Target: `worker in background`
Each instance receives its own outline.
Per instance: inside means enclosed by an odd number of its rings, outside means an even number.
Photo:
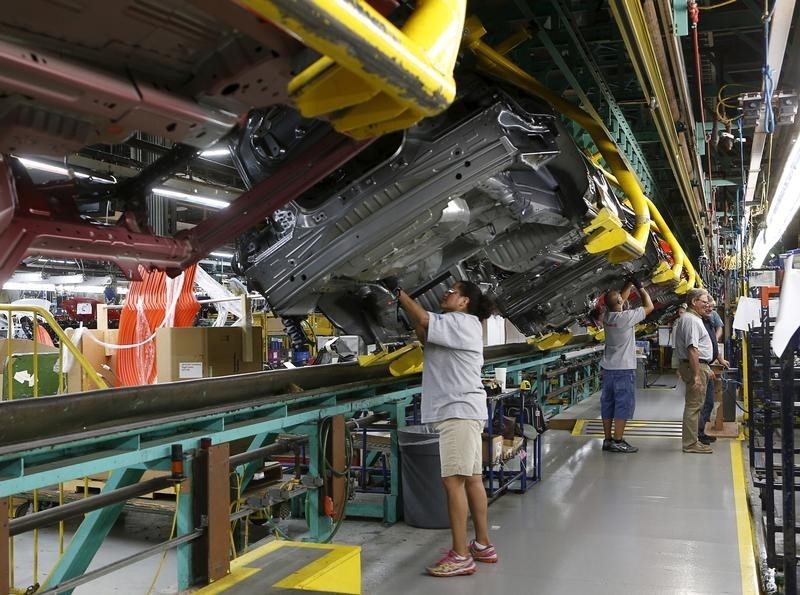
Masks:
[[[677,356],[675,351],[674,332],[675,324],[679,318],[685,314],[688,306],[684,303],[680,303],[676,311],[676,317],[672,323],[672,327],[670,335],[670,344],[672,352],[671,355],[671,368],[677,370],[679,364]]]
[[[718,344],[722,337],[723,333],[723,323],[721,318],[715,309],[716,303],[714,299],[709,296],[709,302],[703,319],[703,323],[707,331],[712,342],[712,363],[716,361],[726,368],[730,367],[729,362],[720,353]],[[706,424],[710,419],[711,412],[713,409],[715,385],[713,381],[715,376],[712,369],[710,376],[710,380],[707,384],[705,400],[700,414],[698,430],[698,440],[702,443],[708,445],[716,441],[716,437],[705,435],[705,428]]]
[[[698,441],[698,429],[700,412],[703,405],[711,372],[709,365],[714,355],[712,341],[703,323],[703,317],[707,311],[710,298],[705,289],[692,289],[687,292],[687,303],[689,307],[688,312],[675,323],[674,331],[676,350],[679,361],[678,373],[686,385],[685,402],[682,429],[682,451],[688,453],[712,453],[711,447]]]
[[[442,481],[445,489],[452,537],[452,550],[427,570],[433,576],[455,576],[475,573],[476,561],[494,563],[499,558],[488,534],[487,499],[482,476],[482,432],[487,419],[486,394],[482,386],[483,346],[481,321],[489,317],[495,309],[493,301],[482,293],[476,284],[460,280],[444,293],[440,303],[443,314],[429,313],[395,284],[393,290],[401,307],[407,312],[419,339],[424,345],[421,412],[422,422],[434,424],[439,436]],[[476,538],[467,544],[467,510],[471,513]]]
[[[611,290],[605,293],[606,313],[604,317],[605,341],[605,349],[601,364],[602,369],[601,415],[604,431],[603,451],[622,453],[634,453],[639,450],[627,442],[623,436],[627,420],[633,417],[635,406],[635,375],[636,367],[634,327],[653,311],[654,307],[649,294],[635,278],[627,279],[621,291]],[[630,310],[622,310],[634,286],[636,287],[643,305]]]

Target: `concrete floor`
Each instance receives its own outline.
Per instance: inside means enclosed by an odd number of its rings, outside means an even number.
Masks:
[[[501,561],[495,565],[481,565],[474,576],[444,579],[425,576],[424,567],[435,560],[439,548],[449,548],[449,531],[413,529],[401,523],[387,529],[374,527],[370,533],[358,535],[356,526],[346,524],[337,537],[339,542],[362,543],[364,593],[509,593],[527,590],[539,593],[641,595],[744,593],[740,567],[732,476],[730,440],[718,440],[712,455],[683,454],[679,437],[629,437],[641,451],[629,455],[601,452],[601,440],[554,430],[546,432],[543,453],[543,481],[523,495],[508,493],[490,506],[489,517]],[[674,377],[666,376],[655,383],[667,385],[637,391],[636,420],[680,420],[683,402],[675,398]],[[599,399],[595,397],[564,413],[590,419],[599,417]]]
[[[631,455],[602,453],[600,437],[573,436],[566,431],[550,430],[544,435],[543,481],[524,494],[505,494],[489,508],[492,537],[501,558],[497,565],[480,565],[477,573],[469,577],[437,578],[426,576],[423,569],[449,547],[449,531],[417,529],[400,523],[388,528],[375,521],[347,520],[336,537],[336,542],[362,545],[362,581],[364,594],[499,593],[523,592],[602,595],[755,594],[742,579],[733,486],[730,439],[717,441],[713,455],[682,454],[679,437],[628,437],[641,451]],[[170,519],[156,514],[129,514],[105,544],[93,568],[167,538]],[[676,398],[674,375],[655,379],[654,387],[637,391],[636,420],[680,420],[683,399]],[[153,558],[77,589],[75,593],[146,593],[160,560]],[[177,593],[173,553],[169,553],[153,592],[162,595]],[[18,586],[30,584],[23,579],[24,569],[30,574],[29,548],[24,537],[16,539]],[[567,416],[585,419],[599,418],[599,402],[595,396],[565,412]],[[49,569],[55,557],[53,535],[41,538],[40,566]]]

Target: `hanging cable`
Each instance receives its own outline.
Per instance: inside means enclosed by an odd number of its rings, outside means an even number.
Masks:
[[[769,26],[774,12],[775,4],[771,12],[769,9],[769,0],[765,0],[765,5],[764,14],[762,20],[764,24],[764,64],[762,68],[764,95],[765,116],[764,123],[764,129],[767,134],[773,134],[775,126],[774,115],[772,107],[772,97],[774,89],[774,82],[772,78],[772,70],[768,62],[769,50]]]
[[[701,118],[702,132],[704,141],[707,160],[707,174],[709,186],[709,206],[703,205],[709,225],[709,231],[712,240],[711,245],[713,251],[713,237],[716,233],[715,226],[715,202],[713,194],[712,175],[712,168],[709,138],[706,129],[705,116],[704,112],[705,108],[702,86],[702,75],[699,46],[699,35],[698,31],[699,15],[699,8],[696,0],[689,0],[688,7],[693,37],[698,94],[699,108]],[[715,256],[711,252],[709,260],[712,269],[715,268]],[[703,196],[705,196],[705,189],[703,189]]]
[[[699,6],[699,10],[711,10],[726,6],[734,3],[738,0],[726,0],[724,1],[713,5],[703,6]]]

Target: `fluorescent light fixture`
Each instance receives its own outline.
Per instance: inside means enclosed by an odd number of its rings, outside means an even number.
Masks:
[[[3,286],[3,290],[32,291],[55,291],[55,285],[51,283],[15,281],[7,281]]]
[[[217,267],[217,266],[226,267],[230,267],[231,265],[229,262],[225,262],[221,260],[202,259],[199,261],[201,264],[205,264]]]
[[[98,285],[85,285],[57,285],[56,287],[57,291],[74,292],[78,293],[93,294],[104,294],[105,287]]]
[[[83,274],[69,274],[71,275],[50,276],[46,279],[47,282],[59,285],[76,284],[80,284],[86,281]]]
[[[32,271],[28,272],[20,271],[16,271],[9,280],[10,281],[27,283],[32,282],[38,282],[42,281],[42,273],[39,271]]]
[[[227,259],[232,259],[233,255],[232,253],[213,251],[208,255],[213,256],[218,258]]]
[[[766,227],[760,232],[753,245],[753,267],[760,267],[775,244],[779,241],[797,213],[800,203],[797,196],[797,189],[800,184],[800,140],[795,138],[782,172],[781,177],[775,190],[766,218]]]
[[[42,171],[68,177],[72,177],[69,170],[65,167],[46,162],[19,157],[15,157],[26,169]],[[79,178],[86,179],[91,179],[94,181],[105,183],[116,183],[116,179],[102,177],[76,170],[72,170],[72,175]]]
[[[229,207],[229,202],[222,200],[190,194],[161,187],[156,187],[151,190],[152,193],[157,195],[175,199],[182,202],[218,209]]]
[[[226,148],[221,148],[217,149],[211,149],[203,151],[200,154],[201,157],[211,157],[226,156],[230,156],[230,149]]]
[[[45,291],[62,293],[67,292],[81,294],[91,294],[104,295],[105,286],[98,285],[76,284],[57,284],[45,282],[24,282],[11,280],[6,282],[3,286],[3,290],[22,291]],[[128,294],[128,287],[121,287],[116,290],[117,294]]]

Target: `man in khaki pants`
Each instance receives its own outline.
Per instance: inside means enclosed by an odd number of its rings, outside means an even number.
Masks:
[[[673,332],[675,339],[675,348],[679,362],[678,371],[681,378],[686,384],[686,390],[682,432],[682,451],[688,453],[712,453],[711,447],[698,441],[698,424],[700,412],[705,398],[707,384],[711,374],[709,364],[713,357],[713,346],[701,318],[706,312],[710,297],[705,289],[692,289],[687,294],[688,312],[676,322]]]

